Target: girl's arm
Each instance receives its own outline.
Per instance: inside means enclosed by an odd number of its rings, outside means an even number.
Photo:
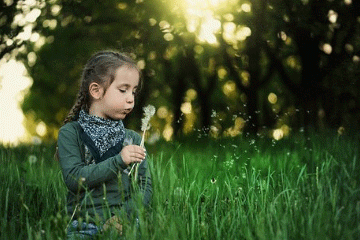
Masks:
[[[86,165],[82,159],[80,148],[81,148],[77,133],[75,127],[71,127],[65,126],[60,129],[58,139],[59,159],[65,183],[69,190],[73,192],[83,191],[85,189],[81,186],[92,188],[109,180],[116,177],[119,170],[124,170],[128,166],[123,161],[120,154],[105,160],[97,164]]]

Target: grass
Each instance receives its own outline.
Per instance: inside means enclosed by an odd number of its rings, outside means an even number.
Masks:
[[[277,141],[261,137],[253,138],[244,136],[232,139],[212,140],[194,137],[178,142],[161,142],[154,146],[148,146],[152,173],[154,194],[151,213],[140,212],[141,238],[146,239],[357,239],[360,234],[359,142],[357,137],[338,136],[334,134],[314,134],[308,139],[301,135],[295,135],[290,138]],[[2,185],[0,192],[0,239],[65,239],[65,227],[70,219],[64,212],[66,190],[62,178],[58,163],[53,161],[54,146],[22,146],[14,148],[0,147],[0,178]],[[124,239],[136,239],[136,229],[134,223],[124,223]],[[113,238],[112,233],[103,233],[98,239]]]

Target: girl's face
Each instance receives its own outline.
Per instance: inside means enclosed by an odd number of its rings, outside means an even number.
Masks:
[[[117,69],[114,80],[108,88],[103,96],[95,102],[97,106],[93,109],[95,110],[92,114],[96,115],[103,118],[108,119],[118,120],[123,119],[131,112],[134,106],[135,100],[135,94],[139,84],[139,73],[137,69],[126,66],[123,66]]]

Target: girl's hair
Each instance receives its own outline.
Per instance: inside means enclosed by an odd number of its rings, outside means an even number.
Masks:
[[[138,93],[142,85],[142,81],[141,72],[136,63],[131,57],[126,54],[113,51],[102,51],[93,55],[86,64],[82,74],[79,92],[78,92],[75,103],[71,109],[68,115],[64,121],[64,125],[68,122],[76,120],[81,109],[88,111],[91,103],[91,100],[89,92],[89,87],[91,83],[95,82],[99,84],[105,88],[105,93],[107,88],[111,85],[115,78],[116,71],[119,67],[126,66],[132,68],[137,69],[140,75],[140,80],[137,92]]]

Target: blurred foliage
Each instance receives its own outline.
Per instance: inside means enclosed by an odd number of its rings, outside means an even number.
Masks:
[[[21,15],[24,10],[18,6],[19,0],[13,1],[2,1],[0,4],[0,10],[1,8],[0,15],[0,60],[7,54],[11,53],[15,49],[21,47],[24,43],[24,41],[17,38],[22,29],[22,24],[15,20],[16,15]]]
[[[142,93],[137,101],[138,106],[142,106],[151,103],[159,109],[153,123],[153,133],[168,138],[198,131],[214,136],[237,135],[242,132],[258,133],[265,129],[278,129],[280,137],[289,133],[289,129],[312,128],[316,129],[345,127],[346,131],[359,127],[360,52],[360,2],[348,0],[321,1],[309,0],[263,1],[257,0],[247,1],[229,0],[207,1],[164,1],[154,0],[122,1],[91,1],[53,0],[37,4],[41,12],[34,25],[33,31],[41,33],[38,41],[28,41],[25,49],[18,54],[18,58],[23,60],[34,82],[22,105],[23,112],[33,115],[32,121],[43,121],[48,127],[48,137],[56,136],[56,132],[74,102],[82,69],[86,61],[94,52],[104,49],[115,49],[132,53],[143,70],[145,85]],[[139,129],[142,111],[139,107],[126,121],[128,127]]]

